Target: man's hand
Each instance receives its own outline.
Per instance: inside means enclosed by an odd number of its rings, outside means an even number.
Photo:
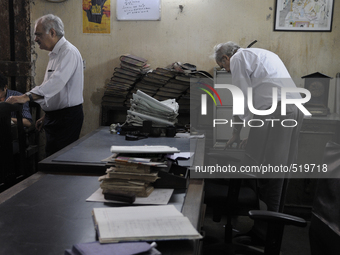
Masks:
[[[240,149],[245,149],[246,147],[248,138],[247,138],[243,140],[242,140],[239,146]]]
[[[45,116],[42,117],[38,120],[37,120],[35,124],[35,128],[39,131],[41,131],[44,125],[44,122]]]
[[[17,103],[23,104],[29,101],[30,100],[28,96],[24,94],[23,95],[17,96],[13,96],[7,97],[9,98],[5,101],[8,103],[14,104]]]
[[[232,136],[228,141],[226,145],[226,148],[232,148],[232,146],[235,142],[236,143],[238,144],[240,141],[240,134],[235,132],[234,132]]]
[[[241,142],[240,137],[241,130],[243,126],[241,125],[243,124],[234,124],[233,126],[233,130],[231,139],[229,139],[226,145],[226,148],[232,148],[232,145],[235,143],[237,143],[237,147],[240,148],[241,148],[240,143]],[[238,116],[234,116],[234,123],[238,123],[242,122],[240,118]],[[242,141],[241,145],[243,143]]]

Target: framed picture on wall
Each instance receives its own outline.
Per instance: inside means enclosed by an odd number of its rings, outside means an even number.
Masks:
[[[305,31],[314,32],[331,32],[332,28],[332,23],[334,4],[334,0],[276,0],[275,16],[274,31]]]

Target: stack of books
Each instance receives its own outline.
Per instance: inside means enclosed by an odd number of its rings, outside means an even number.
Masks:
[[[140,82],[137,83],[135,87],[133,92],[135,93],[138,89],[142,91],[150,96],[154,96],[157,92],[160,89],[166,85],[169,81],[171,79],[176,75],[176,73],[170,70],[163,68],[156,68],[156,69],[149,72],[144,75]]]
[[[187,64],[175,63],[165,68],[159,67],[153,70],[151,70],[147,60],[130,54],[125,54],[120,57],[121,62],[119,67],[116,68],[112,78],[106,87],[102,101],[102,106],[110,106],[130,108],[127,112],[127,124],[134,126],[142,126],[143,120],[148,120],[153,122],[152,127],[160,127],[175,126],[178,122],[177,118],[179,110],[189,111],[191,107],[192,99],[190,92],[196,92],[189,89],[201,80],[209,77],[212,82],[212,77],[207,73],[203,71],[196,71],[195,65]],[[138,96],[138,90],[152,99],[143,97],[143,104]],[[170,106],[174,109],[164,109],[164,105]]]
[[[100,177],[98,181],[101,181],[100,187],[102,188],[104,194],[107,193],[118,193],[121,195],[133,195],[137,197],[148,197],[154,189],[153,184],[158,178],[158,171],[157,167],[165,167],[167,166],[166,162],[162,161],[157,161],[159,162],[152,161],[152,158],[144,158],[128,157],[118,156],[107,163],[108,168],[105,175]]]
[[[196,66],[188,64],[186,64],[182,65],[180,62],[176,62],[164,70],[170,70],[172,74],[171,79],[167,80],[167,83],[163,85],[163,87],[158,89],[158,90],[154,96],[154,98],[161,101],[173,98],[177,100],[187,94],[187,91],[190,87],[190,80],[192,77],[192,72],[196,70]],[[187,67],[191,67],[188,70]]]
[[[182,96],[186,94],[186,92],[190,87],[190,80],[189,76],[187,80],[181,80],[176,77],[184,77],[187,75],[183,75],[179,73],[176,76],[171,79],[164,85],[162,89],[158,90],[154,97],[158,100],[165,100],[171,98],[179,99]]]
[[[136,83],[135,87],[133,90],[134,94],[138,90],[139,90],[156,99],[156,100],[163,101],[170,99],[175,99],[178,103],[180,105],[180,109],[190,109],[190,86],[193,84],[206,77],[205,75],[199,72],[187,70],[186,72],[180,71],[176,69],[172,68],[158,68],[144,75],[140,82]]]
[[[120,57],[120,67],[115,68],[113,75],[110,80],[106,85],[104,94],[102,98],[102,105],[109,106],[129,106],[130,91],[146,72],[150,70],[150,65],[148,64],[146,59],[129,54],[125,54]]]
[[[185,75],[181,74],[176,76],[173,82],[175,84],[178,86],[182,86],[186,88],[185,89],[181,95],[177,100],[180,106],[181,110],[190,110],[190,87],[194,84],[200,79],[198,74],[189,74]]]

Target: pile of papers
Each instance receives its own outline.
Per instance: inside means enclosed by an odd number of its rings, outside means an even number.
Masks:
[[[162,167],[167,167],[165,160],[156,162],[150,158],[144,158],[128,157],[118,156],[107,163],[108,168],[105,175],[98,178],[101,183],[100,186],[104,194],[116,194],[128,196],[144,197],[148,197],[154,189],[153,184],[158,178],[158,172],[157,168]]]
[[[152,126],[156,127],[160,127],[173,126],[177,123],[177,119],[179,106],[175,99],[168,99],[163,101],[159,101],[152,97],[139,90],[137,90],[130,102],[131,102],[131,106],[127,113],[127,117],[126,122],[131,125],[136,126],[143,126],[143,121],[147,120],[152,121]]]

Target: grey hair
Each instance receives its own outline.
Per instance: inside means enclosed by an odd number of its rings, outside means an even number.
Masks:
[[[233,54],[241,47],[235,43],[231,41],[228,42],[219,44],[214,47],[214,51],[213,58],[214,58],[216,62],[221,62],[224,55],[226,55],[229,57],[233,56]]]
[[[49,14],[45,15],[36,20],[35,24],[36,24],[40,21],[46,33],[47,35],[52,27],[56,32],[56,35],[59,37],[63,37],[64,35],[64,25],[62,21],[59,17],[52,14]]]

